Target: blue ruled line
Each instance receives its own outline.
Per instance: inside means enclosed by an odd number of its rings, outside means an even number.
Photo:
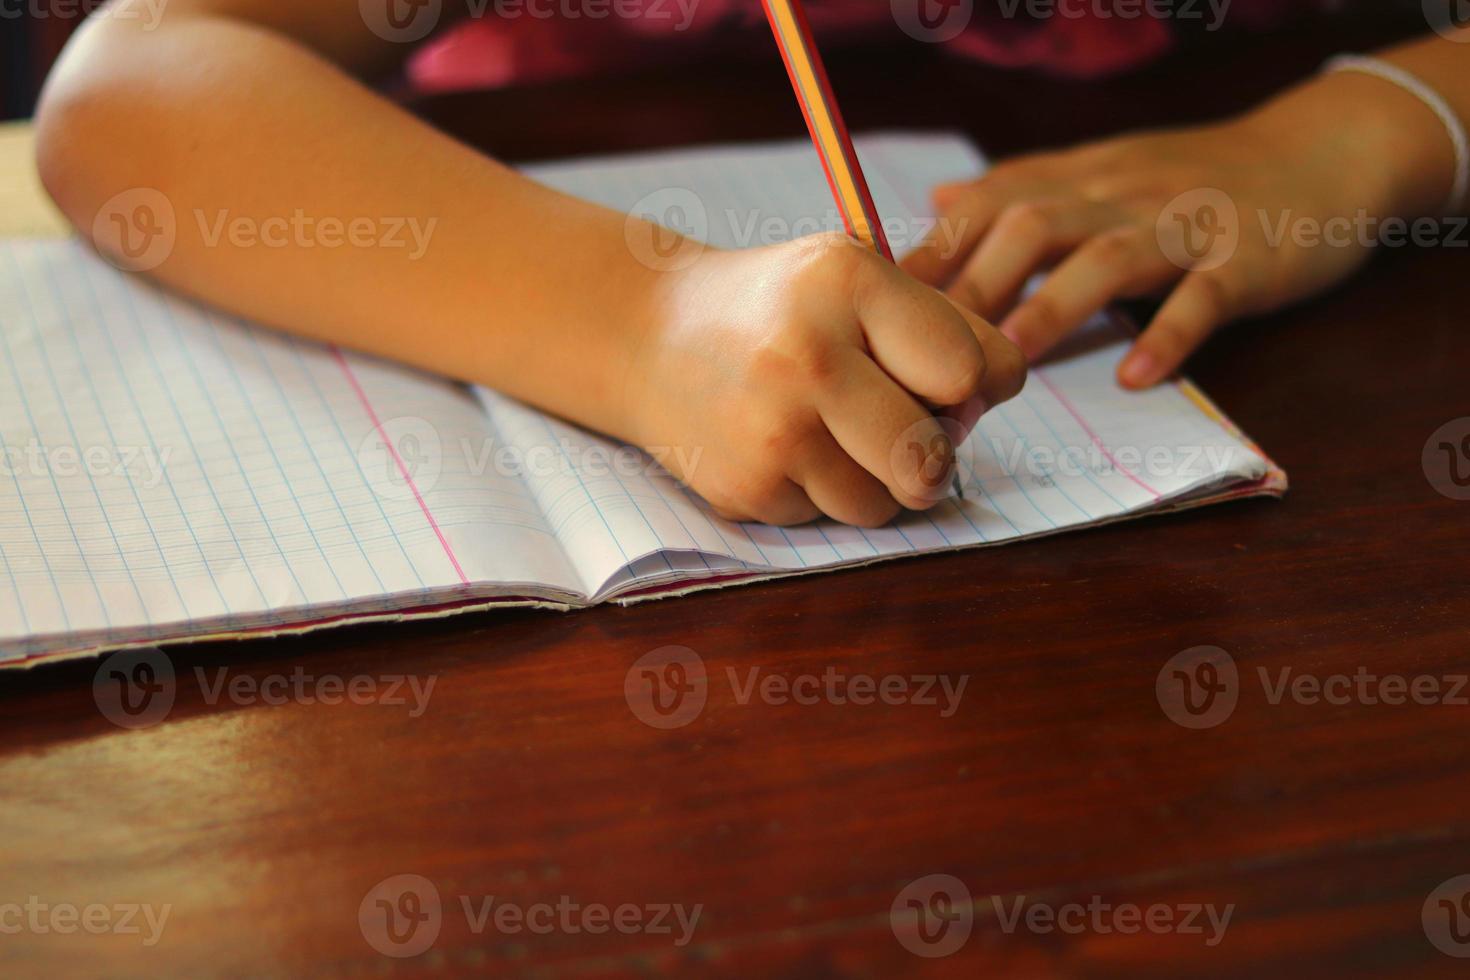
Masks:
[[[213,481],[203,463],[203,458],[185,421],[173,391],[166,379],[149,335],[150,331],[144,328],[136,303],[135,290],[125,288],[120,291],[126,302],[143,350],[147,356],[161,390],[166,396],[180,431],[189,445],[191,454],[200,461],[200,474],[224,527],[230,536],[241,562],[255,587],[263,608],[271,607],[271,603],[265,594],[250,559],[246,556],[231,519],[224,509]],[[152,299],[156,305],[161,305],[162,300]],[[204,560],[208,568],[208,558]],[[186,525],[190,523],[185,516]]]
[[[45,275],[58,307],[63,313],[72,345],[109,440],[116,447],[118,443],[109,417],[109,412],[102,402],[90,366],[79,342],[75,322],[65,307],[65,300],[50,263],[42,262],[46,270]],[[192,617],[182,592],[164,553],[155,528],[145,508],[130,469],[124,465],[123,469],[133,498],[172,586],[185,620]],[[144,606],[144,618],[153,622],[153,617],[147,609],[139,592],[140,605]],[[155,451],[154,459],[158,461],[160,466],[166,466]],[[91,294],[91,286],[89,281],[86,286]],[[103,322],[98,309],[99,323]],[[137,593],[136,581],[134,587]],[[95,308],[95,294],[93,300]]]
[[[48,464],[47,475],[67,523],[69,532],[92,586],[106,627],[111,628],[111,618],[85,551],[81,546],[71,514],[54,474]],[[41,433],[35,421],[28,399],[17,370],[13,351],[9,342],[8,331],[0,330],[0,344],[5,348],[5,359],[10,368],[12,378],[30,427],[39,442],[41,440]],[[65,604],[58,590],[58,599],[62,604],[63,617],[66,617]],[[14,259],[8,242],[6,252],[14,265]],[[37,537],[38,547],[42,548],[43,557],[45,552]],[[44,349],[44,343],[38,345]],[[32,524],[33,535],[35,530]],[[17,490],[19,495],[19,484]],[[29,512],[27,518],[29,523]]]
[[[255,406],[240,378],[233,361],[226,352],[220,338],[221,329],[214,313],[205,312],[208,326],[203,332],[208,334],[235,387],[272,459],[285,487],[289,492],[300,517],[318,552],[344,599],[349,595],[342,583],[332,562],[325,553],[312,522],[308,517],[275,447],[274,441],[266,431]],[[288,414],[295,420],[295,409],[285,402]],[[236,328],[249,333],[255,328],[241,326]]]

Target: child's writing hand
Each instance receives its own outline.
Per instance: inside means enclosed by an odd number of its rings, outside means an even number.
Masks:
[[[1385,201],[1385,168],[1365,127],[1330,131],[1283,108],[1267,117],[1212,126],[1116,138],[1066,151],[1034,155],[1002,163],[978,181],[942,186],[935,194],[944,233],[906,258],[903,268],[993,321],[1034,360],[1115,299],[1168,294],[1157,313],[1119,368],[1120,381],[1131,388],[1152,385],[1175,371],[1217,326],[1233,318],[1282,306],[1342,280],[1366,258],[1369,249],[1347,222],[1365,205],[1371,209]],[[1038,290],[1016,305],[1024,283],[1042,270],[1049,270]],[[1297,235],[1302,228],[1336,233],[1334,243]],[[1306,116],[1312,108],[1304,101],[1289,110]]]
[[[699,456],[658,455],[725,517],[781,524],[802,523],[823,514],[850,524],[875,527],[891,519],[901,507],[926,508],[948,494],[953,454],[951,436],[971,427],[981,408],[1008,399],[1020,390],[1026,370],[1019,351],[983,320],[909,277],[883,258],[841,235],[819,235],[775,246],[735,252],[706,251],[689,269],[669,274],[660,327],[643,343],[629,379],[636,440],[647,447],[697,447]],[[931,406],[966,406],[949,409],[954,422],[942,427]]]

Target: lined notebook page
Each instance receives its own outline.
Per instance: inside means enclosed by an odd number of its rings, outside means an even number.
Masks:
[[[73,242],[0,242],[0,661],[56,646],[56,634],[74,634],[66,646],[106,644],[167,634],[246,629],[354,610],[392,608],[472,594],[524,591],[527,582],[570,593],[580,582],[523,481],[486,465],[484,448],[499,439],[475,400],[464,388],[408,370],[242,325],[123,275]]]
[[[1175,502],[1207,488],[1264,477],[1268,461],[1195,404],[1179,386],[1166,385],[1144,393],[1125,393],[1113,380],[1126,340],[1105,322],[1097,322],[1053,362],[1032,371],[1022,395],[990,412],[958,453],[966,498],[946,500],[927,512],[905,514],[883,529],[865,530],[827,521],[789,528],[727,522],[650,461],[641,472],[589,471],[569,464],[614,453],[617,445],[486,391],[481,397],[498,428],[554,449],[569,465],[561,472],[527,479],[593,595],[607,595],[655,584],[772,570],[807,570],[915,553],[1003,542],[1106,521]],[[531,169],[545,183],[623,211],[647,202],[676,204],[668,216],[717,246],[731,248],[770,241],[756,228],[808,231],[841,227],[819,165],[807,142],[706,149],[588,160]],[[964,139],[949,136],[874,135],[858,140],[858,151],[896,250],[930,230],[925,207],[932,185],[977,174],[984,162]]]

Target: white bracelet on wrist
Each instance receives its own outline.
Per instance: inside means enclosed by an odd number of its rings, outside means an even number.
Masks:
[[[1396,85],[1417,97],[1438,117],[1445,127],[1453,146],[1455,165],[1455,173],[1451,189],[1443,209],[1445,216],[1462,214],[1470,184],[1470,146],[1465,127],[1447,101],[1437,92],[1408,72],[1379,58],[1355,55],[1339,55],[1327,61],[1322,68],[1323,73],[1354,71],[1376,76]]]

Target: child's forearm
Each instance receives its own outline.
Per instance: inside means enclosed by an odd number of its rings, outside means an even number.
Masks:
[[[1444,205],[1454,178],[1455,154],[1444,125],[1417,96],[1390,81],[1360,72],[1337,72],[1314,77],[1269,102],[1251,114],[1252,123],[1265,126],[1284,146],[1295,147],[1291,160],[1321,160],[1320,172],[1329,180],[1339,179],[1351,185],[1350,199],[1379,216],[1437,216]],[[1463,123],[1470,126],[1470,43],[1470,30],[1460,42],[1435,35],[1380,51],[1376,56],[1409,73],[1442,97]]]
[[[659,274],[638,263],[625,243],[624,216],[547,190],[435,131],[366,89],[306,47],[272,30],[223,17],[170,10],[155,32],[122,20],[93,23],[76,38],[48,84],[39,116],[39,164],[48,189],[79,230],[89,236],[99,211],[117,194],[140,187],[160,191],[171,206],[178,239],[153,276],[248,318],[493,386],[614,434],[629,435],[623,410],[626,369],[660,284]]]

